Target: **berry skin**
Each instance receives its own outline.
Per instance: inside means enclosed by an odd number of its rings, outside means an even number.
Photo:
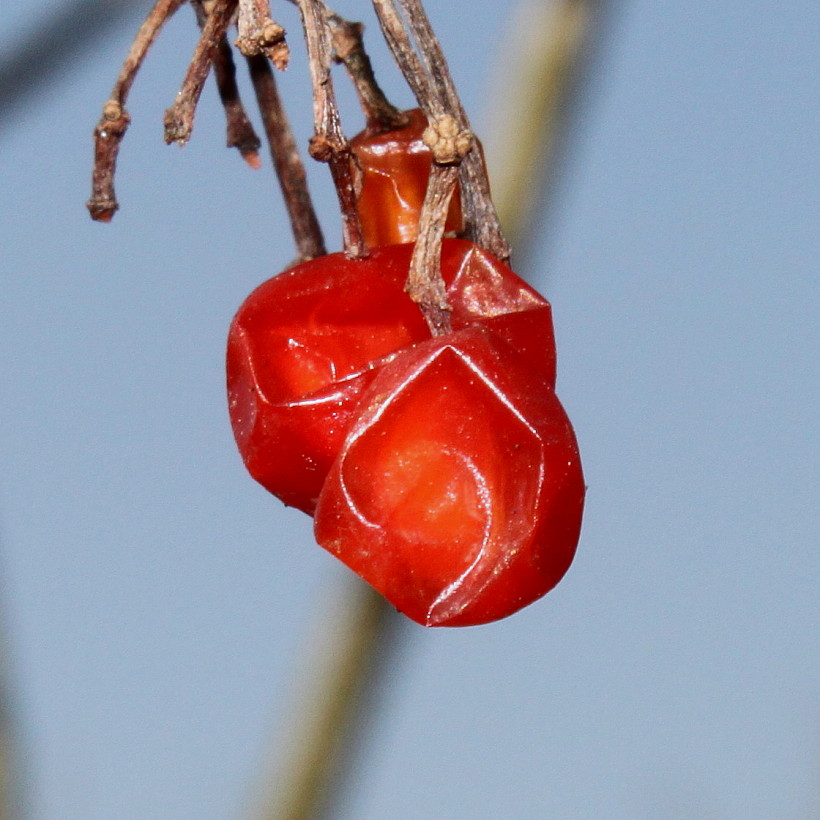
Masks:
[[[575,435],[548,379],[531,368],[525,356],[485,327],[473,326],[417,345],[384,365],[363,396],[356,415],[322,490],[314,517],[316,541],[349,566],[405,614],[424,626],[467,626],[504,618],[539,598],[557,584],[572,562],[579,535],[585,488]]]
[[[350,145],[362,172],[362,186],[358,204],[364,239],[369,248],[416,241],[419,217],[425,195],[432,162],[432,152],[421,140],[428,123],[420,108],[405,112],[409,118],[408,124],[402,128],[375,134],[366,130],[351,139]],[[445,226],[446,232],[459,232],[464,228],[458,186],[451,200]]]
[[[420,311],[403,290],[413,246],[397,245],[375,248],[366,260],[349,260],[342,254],[333,254],[303,263],[265,282],[246,299],[230,326],[227,356],[227,376],[230,418],[238,446],[250,475],[287,504],[312,514],[324,480],[344,441],[363,394],[383,366],[402,351],[430,340],[430,333]],[[442,270],[452,308],[451,320],[454,331],[480,324],[513,347],[546,384],[555,385],[555,353],[550,304],[499,261],[466,240],[445,239],[442,250]]]

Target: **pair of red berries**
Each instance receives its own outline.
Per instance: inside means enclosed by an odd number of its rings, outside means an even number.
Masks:
[[[238,445],[250,474],[283,501],[314,516],[316,539],[412,619],[424,625],[472,625],[503,618],[542,596],[560,580],[572,561],[580,530],[584,485],[576,441],[569,421],[554,392],[555,354],[550,305],[506,266],[470,242],[446,238],[442,250],[442,271],[451,308],[452,332],[433,338],[419,308],[404,291],[413,244],[376,246],[367,259],[353,261],[337,253],[306,262],[267,281],[249,296],[231,323],[227,359],[230,416]],[[387,184],[408,202],[407,179],[423,191],[430,158],[419,172],[385,174]],[[383,232],[385,206],[361,208],[365,234]]]

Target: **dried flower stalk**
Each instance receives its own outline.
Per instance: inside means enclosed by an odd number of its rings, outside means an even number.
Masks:
[[[315,136],[311,140],[309,151],[314,159],[328,163],[337,193],[341,212],[345,253],[352,258],[360,258],[367,255],[367,249],[363,238],[357,206],[357,171],[350,147],[343,133],[330,72],[331,56],[330,33],[324,5],[320,0],[298,0],[308,53],[313,92],[313,101]]]
[[[274,76],[267,59],[263,54],[247,58],[250,74],[269,144],[271,156],[279,181],[297,248],[299,262],[326,254],[323,237],[307,186],[306,173],[277,88]]]
[[[92,194],[86,206],[95,221],[109,222],[118,208],[114,187],[116,164],[121,142],[130,123],[130,117],[126,109],[127,96],[147,53],[165,22],[176,12],[185,0],[157,0],[138,31],[112,90],[109,100],[104,104],[102,116],[94,131],[95,145],[95,159],[92,180]]]

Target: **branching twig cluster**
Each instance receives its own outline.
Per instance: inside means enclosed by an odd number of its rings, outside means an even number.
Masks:
[[[429,123],[423,139],[431,150],[433,162],[407,284],[408,294],[419,304],[434,335],[449,331],[449,307],[440,269],[441,246],[450,198],[460,185],[465,224],[464,235],[503,260],[510,256],[490,195],[486,171],[438,41],[419,0],[372,0],[384,36]],[[201,32],[181,88],[165,115],[165,142],[184,144],[191,137],[197,103],[212,67],[226,118],[228,147],[236,147],[251,167],[259,167],[260,142],[241,100],[236,79],[236,68],[227,33],[233,25],[238,33],[234,44],[246,60],[268,143],[289,215],[300,260],[316,257],[327,252],[307,187],[305,170],[280,99],[271,65],[281,70],[288,66],[289,52],[284,29],[271,15],[269,0],[191,0]],[[355,85],[371,135],[405,127],[408,115],[391,105],[378,85],[362,39],[363,25],[342,19],[322,0],[289,0],[300,10],[313,88],[314,135],[308,149],[314,159],[328,163],[340,204],[345,253],[352,258],[367,256],[357,206],[362,176],[343,129],[330,70],[334,61],[343,64]],[[118,206],[114,191],[114,175],[119,147],[130,121],[125,102],[134,78],[160,29],[186,0],[157,0],[137,35],[95,131],[95,164],[89,209],[93,219],[109,222]]]
[[[120,144],[130,123],[130,119],[125,106],[128,94],[138,71],[150,47],[164,24],[186,0],[157,0],[134,40],[117,79],[109,99],[103,106],[102,116],[95,130],[95,159],[92,182],[92,196],[88,203],[88,208],[93,219],[106,222],[110,221],[118,207],[114,191],[114,176]]]
[[[305,170],[280,100],[270,62],[280,69],[286,68],[289,54],[284,29],[271,18],[267,0],[190,0],[201,29],[201,34],[179,92],[165,115],[165,141],[183,144],[190,138],[197,104],[206,79],[213,66],[218,91],[225,111],[228,147],[236,147],[251,167],[258,168],[260,142],[241,100],[236,79],[236,67],[226,32],[234,23],[239,33],[236,45],[245,56],[272,158],[282,187],[300,260],[325,254],[324,241],[307,186]],[[114,187],[114,177],[120,145],[130,122],[126,106],[127,95],[151,45],[165,22],[184,4],[185,0],[157,0],[136,36],[95,131],[95,160],[89,209],[92,219],[109,222],[118,208]]]

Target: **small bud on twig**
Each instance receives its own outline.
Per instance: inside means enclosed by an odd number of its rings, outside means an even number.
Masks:
[[[458,164],[472,148],[474,140],[472,132],[466,129],[460,130],[458,123],[453,116],[446,114],[435,119],[425,130],[422,136],[423,143],[430,148],[435,162],[439,164]]]

